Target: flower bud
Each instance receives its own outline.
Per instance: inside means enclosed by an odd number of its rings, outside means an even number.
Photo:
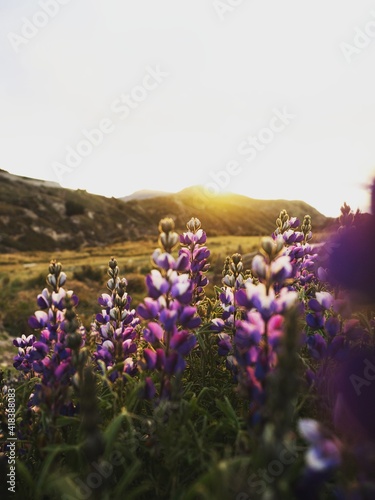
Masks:
[[[277,237],[275,242],[276,244],[276,248],[275,253],[277,254],[281,251],[284,246],[284,240],[282,236],[281,235]]]
[[[259,255],[255,255],[252,261],[252,269],[256,276],[261,279],[265,279],[267,267],[263,256]]]
[[[263,237],[261,241],[261,246],[265,253],[270,256],[272,255],[274,250],[275,246],[273,239],[270,237]]]
[[[117,320],[117,318],[118,308],[116,307],[112,308],[111,308],[109,313],[111,318],[111,319],[116,320]]]
[[[168,233],[173,230],[175,226],[174,222],[172,218],[164,218],[160,220],[159,225],[159,231],[161,232]]]
[[[112,256],[111,259],[109,262],[109,264],[108,264],[111,269],[115,269],[117,266],[117,262]]]
[[[192,232],[194,233],[200,229],[201,225],[200,219],[192,217],[188,223],[186,225],[187,229]]]
[[[232,255],[232,259],[233,263],[237,266],[237,265],[242,259],[242,258],[241,254],[237,253],[236,253]]]
[[[178,243],[179,241],[179,235],[175,232],[170,232],[166,233],[164,232],[162,233],[161,233],[159,238],[162,245],[164,247],[165,251],[169,253]]]
[[[63,272],[61,272],[58,278],[58,284],[59,286],[63,286],[65,284],[67,277],[65,273]]]
[[[305,215],[301,228],[302,233],[306,236],[308,235],[312,228],[311,222],[311,218],[309,215]]]
[[[107,281],[107,288],[112,291],[116,288],[116,281],[112,278]]]
[[[56,278],[53,274],[49,274],[47,277],[47,283],[51,285],[54,289],[56,286]]]
[[[229,287],[233,287],[235,283],[235,277],[233,275],[229,275],[227,274],[223,279],[222,281],[225,285]]]

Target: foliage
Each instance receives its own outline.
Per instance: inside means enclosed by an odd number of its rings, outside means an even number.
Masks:
[[[302,221],[281,210],[273,234],[261,239],[258,249],[244,248],[246,257],[235,251],[221,261],[221,278],[210,284],[210,265],[220,266],[217,250],[213,259],[199,218],[190,218],[182,235],[176,232],[173,218],[160,219],[158,247],[153,253],[143,288],[135,271],[146,265],[129,260],[132,279],[125,278],[115,256],[108,259],[107,278],[88,324],[81,321],[80,306],[87,298],[79,284],[92,288],[102,276],[92,265],[92,260],[74,271],[75,283],[84,296],[65,287],[68,278],[61,264],[53,259],[49,265],[45,288],[37,296],[38,309],[28,320],[28,331],[13,340],[14,354],[13,369],[1,372],[0,416],[3,441],[0,470],[7,473],[11,432],[17,436],[15,498],[42,500],[67,499],[144,499],[203,500],[371,498],[375,488],[372,472],[374,465],[374,389],[375,372],[373,286],[360,290],[347,281],[347,269],[337,266],[338,257],[353,267],[373,266],[372,261],[355,262],[340,244],[349,236],[362,246],[372,242],[375,226],[371,217],[363,226],[345,205],[337,228],[320,248],[311,245],[313,220],[307,215]],[[6,409],[13,388],[16,402],[15,424],[8,422]],[[132,286],[143,296],[134,301]],[[19,280],[15,293],[26,281]],[[359,251],[365,260],[369,252]]]
[[[72,199],[68,199],[65,203],[65,212],[68,217],[75,215],[81,215],[85,213],[85,209],[83,205],[80,203]]]

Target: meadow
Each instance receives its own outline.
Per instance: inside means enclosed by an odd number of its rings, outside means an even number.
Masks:
[[[0,460],[3,491],[19,499],[139,499],[208,500],[349,499],[374,498],[374,438],[374,307],[375,293],[372,281],[372,248],[375,227],[372,216],[363,218],[344,205],[333,232],[314,236],[314,223],[308,215],[301,220],[283,210],[276,217],[274,233],[257,237],[207,236],[198,218],[187,220],[185,231],[177,232],[172,218],[161,219],[152,239],[58,252],[28,252],[0,255],[2,357],[0,409],[2,442]]]
[[[112,257],[116,257],[122,275],[126,275],[133,301],[138,304],[142,299],[146,291],[145,277],[152,267],[151,255],[157,244],[157,233],[155,239],[146,239],[134,242],[128,241],[105,246],[89,247],[81,249],[56,252],[31,251],[0,254],[0,298],[2,305],[0,316],[0,335],[5,339],[8,335],[17,336],[21,333],[31,333],[28,323],[28,318],[35,310],[35,297],[45,283],[47,269],[51,260],[56,260],[61,262],[68,277],[70,286],[81,297],[79,313],[83,323],[88,327],[93,317],[93,306],[97,301],[97,297],[106,281],[108,260]],[[224,258],[238,251],[251,254],[257,250],[262,236],[212,236],[210,240],[211,256],[208,274],[210,282],[207,288],[207,293],[213,296],[213,284],[219,284]]]

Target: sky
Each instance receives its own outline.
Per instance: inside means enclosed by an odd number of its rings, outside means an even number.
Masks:
[[[312,2],[297,0],[158,0],[0,0],[0,168],[15,174],[58,182],[64,187],[85,189],[91,193],[121,197],[142,189],[176,192],[189,186],[202,184],[208,197],[226,191],[262,199],[303,199],[328,216],[338,216],[344,200],[354,209],[369,210],[369,185],[375,175],[375,2],[344,0],[316,0]]]

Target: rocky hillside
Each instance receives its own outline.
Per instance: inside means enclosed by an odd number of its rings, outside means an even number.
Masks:
[[[238,195],[207,195],[202,187],[193,187],[174,194],[147,196],[132,196],[130,200],[111,198],[90,194],[83,190],[72,190],[64,188],[55,183],[24,177],[16,176],[0,169],[0,253],[33,250],[41,250],[52,251],[64,249],[76,249],[86,246],[94,246],[123,241],[157,237],[157,225],[161,217],[171,216],[175,221],[177,230],[181,231],[185,230],[185,223],[193,216],[200,218],[208,235],[260,235],[269,234],[274,230],[275,220],[281,209],[286,209],[290,215],[302,218],[306,214],[311,215],[314,230],[322,228],[328,223],[328,219],[311,206],[301,201],[273,200],[257,200]]]

